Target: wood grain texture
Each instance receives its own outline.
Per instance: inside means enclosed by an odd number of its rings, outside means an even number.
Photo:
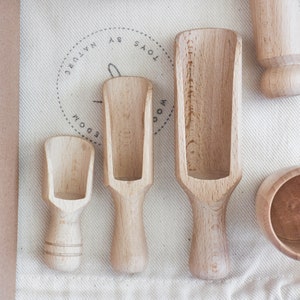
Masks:
[[[1,172],[0,179],[0,237],[1,241],[0,246],[0,299],[10,300],[15,299],[16,271],[17,239],[17,218],[18,196],[18,153],[19,131],[19,32],[20,2],[15,0],[0,0],[0,55],[1,59],[0,66],[0,126],[1,130],[0,139],[0,168]]]
[[[300,166],[297,166],[292,167],[280,170],[267,177],[261,185],[257,193],[256,200],[256,214],[258,223],[266,237],[283,253],[288,256],[295,259],[300,260]]]
[[[145,195],[153,182],[153,128],[152,105],[152,85],[147,79],[139,77],[117,77],[104,82],[103,90],[105,127],[104,132],[104,181],[111,191],[115,209],[115,216],[114,233],[111,251],[111,262],[114,269],[119,272],[134,273],[143,271],[148,260],[146,239],[143,222],[143,204]]]
[[[57,136],[47,140],[45,144],[45,160],[44,173],[43,198],[49,206],[51,214],[48,230],[45,240],[44,253],[46,264],[51,268],[62,271],[73,271],[79,267],[81,261],[82,251],[82,242],[80,224],[80,214],[91,199],[93,178],[94,158],[94,146],[82,138],[69,136]]]
[[[241,93],[241,40],[236,33],[225,29],[197,29],[184,32],[177,35],[175,42],[175,133],[176,175],[178,181],[189,197],[193,211],[193,221],[194,225],[190,259],[190,269],[193,275],[205,279],[217,279],[225,277],[229,271],[229,262],[225,223],[226,208],[229,197],[241,178],[241,166],[239,148],[239,120]]]
[[[298,0],[250,0],[251,6],[253,29],[256,47],[257,56],[258,62],[267,70],[262,74],[261,87],[262,91],[266,96],[271,98],[285,96],[291,96],[300,94],[300,4]]]

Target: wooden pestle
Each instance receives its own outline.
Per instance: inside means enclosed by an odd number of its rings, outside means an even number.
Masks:
[[[140,77],[116,77],[105,82],[103,86],[104,112],[105,127],[104,132],[104,183],[110,188],[115,208],[115,219],[113,240],[111,250],[111,264],[116,271],[130,273],[141,272],[145,268],[147,260],[147,248],[143,220],[143,204],[145,195],[153,182],[153,128],[152,105],[152,85],[147,79]]]
[[[271,98],[283,96],[291,96],[300,94],[300,4],[299,0],[250,0],[251,5],[253,29],[258,62],[267,70],[262,74],[261,87],[262,91],[266,96]]]
[[[190,258],[190,270],[194,276],[204,279],[217,279],[225,277],[229,271],[229,261],[225,222],[226,208],[229,197],[241,178],[241,168],[239,148],[239,117],[241,94],[241,40],[235,32],[224,29],[197,29],[184,32],[177,35],[175,42],[175,130],[176,176],[178,181],[188,196],[192,206],[194,223]]]
[[[92,144],[81,138],[69,136],[57,136],[47,140],[45,144],[45,159],[43,197],[51,211],[51,216],[48,231],[45,240],[44,254],[46,264],[51,268],[62,271],[72,271],[78,268],[81,262],[82,250],[82,242],[80,224],[80,214],[91,199],[94,161],[94,148]]]

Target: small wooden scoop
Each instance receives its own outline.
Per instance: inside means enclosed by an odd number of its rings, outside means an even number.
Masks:
[[[69,136],[59,136],[48,139],[45,144],[45,159],[43,197],[51,211],[51,217],[48,232],[45,239],[45,245],[44,249],[45,261],[49,267],[55,269],[63,271],[73,271],[80,265],[82,252],[82,243],[80,225],[80,215],[83,209],[91,199],[94,161],[94,147],[88,142],[81,138]]]
[[[139,77],[116,77],[105,82],[103,88],[105,129],[104,134],[104,182],[110,188],[114,202],[115,210],[115,223],[111,254],[111,262],[114,269],[120,272],[134,273],[142,271],[145,267],[147,259],[147,249],[143,221],[143,203],[145,194],[153,183],[153,128],[152,105],[152,85],[147,79]]]
[[[181,33],[176,37],[175,52],[175,91],[176,97],[175,106],[176,174],[178,181],[189,197],[192,206],[194,224],[190,260],[190,269],[193,275],[205,279],[216,279],[225,277],[229,271],[228,247],[226,239],[225,216],[228,199],[241,178],[241,168],[238,145],[238,116],[241,94],[241,39],[234,32],[224,29],[198,29]]]
[[[266,237],[284,254],[296,260],[300,260],[300,166],[295,166],[289,168],[283,169],[276,172],[265,179],[258,190],[256,200],[256,212],[258,223]]]

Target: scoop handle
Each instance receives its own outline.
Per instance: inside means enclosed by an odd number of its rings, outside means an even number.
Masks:
[[[44,258],[46,263],[50,268],[62,271],[70,272],[73,271],[79,267],[81,261],[82,251],[82,243],[80,223],[80,212],[78,211],[71,213],[61,211],[57,208],[53,208],[51,211],[51,216],[47,234],[45,239],[44,252]]]
[[[193,215],[193,232],[192,241],[189,264],[191,273],[198,278],[210,280],[215,279],[220,279],[226,277],[229,272],[229,262],[228,245],[226,235],[226,229],[225,222],[227,201],[222,203],[221,205],[211,206],[195,198],[191,200]]]
[[[114,201],[115,211],[115,218],[113,238],[111,250],[111,264],[115,271],[129,273],[134,273],[144,271],[147,261],[147,248],[146,239],[143,221],[143,212],[144,192],[129,197],[125,197],[116,192],[112,192],[112,196]]]

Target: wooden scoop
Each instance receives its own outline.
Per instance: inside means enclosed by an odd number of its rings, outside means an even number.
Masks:
[[[117,77],[104,82],[103,90],[105,127],[104,134],[104,182],[110,189],[114,201],[115,211],[115,221],[111,255],[111,262],[114,269],[120,272],[134,273],[142,271],[145,267],[147,259],[147,249],[143,221],[143,207],[144,197],[153,182],[153,128],[152,105],[152,85],[147,79],[139,77]]]
[[[256,212],[258,223],[266,237],[284,254],[296,260],[300,260],[300,166],[295,166],[289,168],[283,169],[276,172],[265,179],[258,190],[256,200]]]
[[[82,253],[82,243],[80,227],[80,215],[83,209],[91,199],[93,175],[94,157],[94,146],[81,138],[69,136],[59,136],[48,139],[45,144],[45,169],[43,192],[43,198],[48,205],[51,211],[51,217],[48,232],[46,236],[44,249],[45,261],[49,267],[55,269],[63,271],[72,271],[79,267]]]
[[[223,29],[197,29],[178,34],[175,42],[175,120],[176,174],[178,181],[189,197],[192,207],[194,224],[190,258],[190,269],[193,275],[205,279],[218,279],[226,276],[229,271],[229,262],[225,223],[226,208],[229,197],[241,178],[241,166],[239,154],[238,118],[241,94],[241,40],[234,31]]]

